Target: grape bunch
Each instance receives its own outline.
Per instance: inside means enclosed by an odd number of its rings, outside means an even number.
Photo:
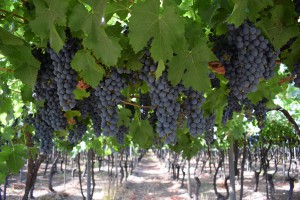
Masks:
[[[300,0],[294,0],[295,8],[296,11],[299,15],[300,13]]]
[[[68,140],[70,144],[75,144],[79,142],[80,141],[87,130],[87,125],[81,121],[76,120],[76,124],[74,125],[72,130],[69,130]]]
[[[186,98],[184,98],[184,106],[186,111],[187,121],[187,125],[189,129],[190,134],[194,137],[196,138],[197,137],[203,133],[206,127],[206,120],[205,120],[203,115],[202,104],[203,104],[205,100],[204,95],[196,91],[191,88],[188,89],[184,90],[183,93],[185,94]]]
[[[122,76],[123,75],[119,73],[116,68],[112,68],[109,76],[104,78],[96,88],[95,94],[98,98],[97,105],[98,105],[98,109],[101,110],[101,120],[102,118],[101,126],[103,130],[103,134],[106,136],[115,136],[118,131],[118,125],[117,127],[118,118],[118,109],[117,105],[121,102],[122,97],[121,90],[125,88],[126,86],[126,77]]]
[[[181,91],[183,90],[182,86],[178,85],[174,87],[169,82],[167,77],[167,73],[165,70],[160,77],[152,84],[150,90],[152,107],[155,108],[157,119],[157,131],[160,137],[165,137],[165,143],[167,144],[171,142],[175,141],[176,132],[177,126],[177,120],[179,116],[180,112],[180,104],[177,100]]]
[[[144,48],[144,53],[142,57],[139,61],[143,64],[141,71],[139,75],[139,78],[147,83],[150,87],[154,84],[155,80],[155,74],[154,74],[157,68],[158,64],[158,63],[154,61],[149,50],[150,47],[153,39],[150,39],[148,42],[147,47]]]
[[[243,108],[245,116],[248,120],[249,121],[251,121],[253,117],[254,106],[252,102],[247,98],[246,98],[242,100]]]
[[[102,131],[101,126],[102,120],[101,115],[101,111],[97,106],[98,102],[98,98],[95,94],[95,89],[94,89],[87,90],[90,92],[90,96],[87,98],[82,99],[84,100],[77,101],[76,106],[75,108],[80,111],[82,118],[86,119],[86,118],[90,117],[92,121],[92,127],[96,136],[98,137],[101,135]]]
[[[236,28],[232,25],[228,25],[229,32],[227,36],[227,40],[228,44],[231,48],[230,51],[230,55],[224,65],[226,71],[225,76],[229,81],[229,87],[233,94],[240,100],[245,99],[248,93],[256,91],[258,83],[260,78],[265,78],[266,80],[272,77],[274,73],[275,61],[276,58],[279,53],[274,51],[268,40],[262,35],[260,30],[256,28],[253,24],[246,20],[240,27]]]
[[[151,104],[151,100],[149,92],[145,93],[140,93],[140,105],[143,106],[150,106]],[[146,120],[148,115],[148,113],[150,109],[148,108],[146,108],[142,107],[141,112],[141,118],[142,120]]]
[[[43,54],[42,49],[37,48],[32,51],[32,53],[36,59],[38,59],[41,63],[40,68],[38,72],[37,79],[34,88],[34,92],[33,97],[38,100],[41,100],[45,99],[47,94],[48,90],[56,89],[56,85],[55,76],[53,72],[54,71],[54,67],[52,63],[52,59],[51,59],[49,54],[48,53],[44,53]]]
[[[39,112],[43,120],[55,130],[61,130],[65,129],[67,125],[67,121],[59,103],[59,97],[58,99],[56,84],[54,72],[54,67],[51,60],[50,56],[47,52],[43,53],[41,49],[36,49],[31,53],[42,63],[38,72],[37,80],[34,87],[34,97],[38,100],[45,100],[43,108],[39,108]]]
[[[65,118],[64,113],[61,108],[59,102],[59,98],[56,92],[56,90],[49,90],[46,94],[46,99],[44,103],[44,107],[40,108],[39,109],[42,119],[50,125],[55,131],[62,130],[66,128],[68,123],[67,124],[67,119]]]
[[[53,146],[53,135],[54,129],[47,123],[43,120],[39,111],[35,114],[35,115],[33,119],[33,125],[35,129],[35,137],[39,139],[40,141],[40,151],[45,154],[50,154]]]
[[[230,121],[233,117],[233,112],[241,112],[242,108],[242,107],[238,98],[231,92],[230,91],[227,97],[227,104],[224,109],[223,111],[222,122],[222,123],[224,127],[229,119]]]
[[[52,61],[53,60],[55,80],[57,83],[57,93],[59,97],[59,102],[65,112],[75,107],[76,103],[75,96],[72,91],[76,88],[77,82],[77,75],[76,71],[71,68],[71,62],[75,54],[80,48],[79,41],[77,38],[67,37],[67,40],[65,44],[58,54],[51,48],[48,48],[48,51],[51,56]]]
[[[116,137],[117,142],[121,145],[125,144],[124,143],[125,137],[128,133],[129,132],[129,128],[124,125],[121,125],[119,128],[118,132],[117,132],[115,137]]]
[[[206,123],[205,130],[205,139],[208,144],[212,144],[214,140],[214,130],[215,120],[215,116],[216,115],[212,114],[210,115],[205,119]]]
[[[295,76],[294,81],[294,86],[300,88],[300,62],[297,62],[294,66],[293,75]]]
[[[265,120],[267,115],[267,111],[266,104],[268,101],[268,99],[264,98],[262,100],[258,102],[255,106],[255,109],[254,114],[258,123],[258,127],[261,129],[263,129],[265,126]]]
[[[211,84],[212,89],[213,88],[218,89],[221,87],[220,83],[220,79],[217,78],[214,73],[210,73],[209,76]]]

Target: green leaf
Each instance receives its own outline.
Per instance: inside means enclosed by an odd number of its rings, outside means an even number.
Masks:
[[[188,19],[186,24],[185,25],[185,37],[188,43],[190,48],[196,47],[194,46],[198,44],[201,42],[205,36],[204,31],[204,27],[199,22],[193,21],[190,19]]]
[[[65,115],[67,119],[70,119],[76,116],[78,117],[82,115],[81,114],[80,111],[74,110],[70,110],[66,112]]]
[[[33,0],[35,8],[35,14],[36,16],[34,20],[29,23],[29,24],[32,29],[32,31],[42,39],[49,39],[52,47],[57,53],[63,47],[65,38],[64,39],[64,35],[58,27],[61,26],[66,26],[66,15],[67,9],[69,2],[68,0],[61,1],[55,0]]]
[[[243,23],[245,19],[249,18],[251,21],[255,22],[256,20],[259,16],[259,12],[269,6],[273,6],[273,0],[232,0],[235,4],[232,12],[226,21],[235,25],[235,26],[239,26]]]
[[[24,41],[19,38],[8,32],[1,27],[0,28],[0,41],[1,41],[6,45],[13,45],[20,46],[24,45]]]
[[[21,93],[23,102],[34,102],[34,98],[32,96],[32,88],[27,85],[24,85],[21,90]]]
[[[75,69],[84,80],[85,82],[94,88],[99,84],[102,79],[104,73],[105,73],[102,67],[99,67],[101,66],[97,64],[94,58],[90,53],[83,50],[79,50],[75,55],[71,63],[72,68]]]
[[[273,8],[270,13],[271,13],[271,18],[267,17],[263,18],[260,22],[257,23],[257,25],[267,37],[273,45],[276,50],[280,49],[289,39],[298,35],[299,33],[298,23],[297,22],[293,23],[289,23],[292,21],[286,19],[290,19],[294,16],[292,14],[293,12],[287,9],[286,6],[280,5],[278,5]]]
[[[31,87],[33,87],[35,83],[38,71],[40,67],[40,62],[35,59],[31,53],[31,49],[30,45],[24,42],[24,45],[5,45],[5,43],[4,42],[0,40],[0,49],[2,54],[6,56],[11,63],[14,68],[14,73],[16,77],[17,78],[21,80],[24,84],[28,84]],[[10,36],[13,37],[15,36]]]
[[[37,76],[37,75],[39,68],[36,68],[36,66],[28,64],[29,63],[24,63],[23,65],[19,66],[15,69],[15,77],[20,79],[24,84],[28,84],[31,87],[33,87],[35,83]]]
[[[224,86],[216,90],[209,92],[203,105],[203,109],[208,113],[214,113],[216,117],[216,121],[218,124],[222,124],[221,121],[222,123],[223,110],[224,108],[227,104],[226,87]]]
[[[103,63],[108,66],[115,65],[121,53],[121,48],[116,38],[108,36],[105,31],[101,19],[102,19],[105,6],[106,2],[105,0],[100,0],[93,3],[95,4],[90,12],[81,4],[76,5],[72,10],[70,18],[70,25],[73,30],[78,31],[83,31],[87,36],[83,40],[83,45],[88,49],[93,50],[94,54],[97,58],[102,59]]]
[[[251,102],[255,104],[259,101],[264,97],[270,100],[271,100],[275,99],[276,95],[282,92],[282,90],[283,90],[281,85],[279,85],[279,82],[282,77],[280,77],[276,72],[274,76],[272,79],[271,79],[267,81],[261,81],[258,86],[257,89],[257,91],[249,94],[248,97],[251,101]]]
[[[142,147],[147,147],[152,143],[153,137],[153,130],[148,120],[145,120],[139,121],[136,119],[134,119],[130,125],[130,135],[132,136],[132,140],[133,142],[138,144]]]
[[[183,38],[184,32],[184,21],[179,15],[176,10],[176,5],[167,4],[161,12],[160,5],[160,0],[151,0],[143,3],[139,2],[132,7],[132,11],[131,16],[129,23],[130,30],[129,33],[130,42],[135,52],[142,50],[147,43],[151,37],[154,37],[151,47],[150,51],[152,56],[156,61],[161,60],[165,61],[171,58],[175,49],[182,45]]]
[[[281,55],[287,59],[283,61],[284,63],[285,64],[292,68],[293,68],[295,63],[299,62],[300,58],[300,38],[298,37],[295,42],[291,45],[291,51],[287,51],[283,52],[283,55]]]
[[[11,153],[11,148],[9,147],[3,147],[1,152],[0,153],[0,162],[2,162],[6,161],[9,157]]]
[[[7,161],[7,165],[9,169],[12,173],[17,174],[19,171],[23,166],[25,162],[25,159],[22,159],[25,157],[26,153],[26,152],[23,145],[23,147],[24,148],[20,149],[16,146],[16,150],[14,146],[10,148],[12,149],[10,156],[9,154],[9,156]]]
[[[191,87],[196,90],[200,92],[207,92],[210,88],[210,81],[208,77],[209,70],[208,69],[208,62],[216,59],[209,48],[207,47],[205,39],[201,39],[203,40],[197,44],[192,50],[185,49],[184,51],[173,57],[169,64],[169,72],[168,77],[173,85],[179,84],[182,79],[185,87],[187,88]]]
[[[3,141],[4,140],[10,141],[14,138],[15,132],[14,128],[10,126],[6,127],[5,126],[3,133],[2,135],[1,133],[1,137]]]
[[[161,60],[159,60],[157,70],[155,72],[156,79],[158,79],[162,74],[165,69],[165,65],[163,61]]]
[[[202,21],[208,24],[210,24],[212,18],[215,14],[215,13],[220,6],[216,1],[206,0],[196,0],[195,6],[198,10],[198,14],[201,18]]]
[[[7,166],[6,162],[0,162],[0,184],[3,184],[5,180],[5,179],[7,176],[9,171]]]
[[[0,97],[0,114],[3,113],[8,113],[12,111],[13,109],[12,100],[10,98]]]
[[[142,52],[135,53],[132,47],[129,43],[129,41],[128,37],[123,37],[120,41],[120,43],[122,47],[121,57],[119,58],[118,63],[117,65],[121,67],[123,66],[125,68],[130,69],[135,71],[139,71],[140,70],[142,66],[139,60],[142,55]]]
[[[84,100],[82,99],[86,98],[90,96],[90,93],[85,90],[81,90],[77,88],[73,91],[74,96],[75,94],[75,99],[80,100]]]
[[[130,118],[132,115],[132,114],[131,110],[124,108],[123,108],[119,111],[118,116],[119,114],[118,126],[124,125],[128,127],[130,124]]]
[[[105,17],[106,19],[110,19],[114,14],[117,14],[121,19],[125,19],[130,11],[130,7],[132,4],[131,0],[123,0],[119,1],[112,1],[109,3],[107,5],[105,12]]]

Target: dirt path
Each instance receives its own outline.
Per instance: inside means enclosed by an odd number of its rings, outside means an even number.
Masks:
[[[184,200],[188,199],[187,192],[185,188],[181,188],[181,182],[173,181],[171,178],[167,168],[161,163],[151,150],[149,150],[138,165],[133,171],[133,174],[129,176],[126,183],[124,183],[123,187],[118,195],[116,199],[121,200],[169,200]]]

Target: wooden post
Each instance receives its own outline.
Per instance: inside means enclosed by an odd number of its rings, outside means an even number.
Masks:
[[[188,194],[190,198],[192,198],[191,183],[190,168],[190,160],[188,160],[187,165],[188,163],[187,170],[187,180]]]
[[[230,181],[230,199],[232,200],[236,200],[235,182],[235,177],[234,160],[234,145],[233,141],[230,141],[230,146],[228,154],[229,156],[229,165]]]
[[[87,153],[87,200],[92,200],[91,195],[91,157],[92,149],[89,149]]]

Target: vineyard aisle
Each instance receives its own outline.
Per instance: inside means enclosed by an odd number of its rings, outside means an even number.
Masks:
[[[189,199],[187,193],[186,187],[182,188],[180,181],[172,180],[170,173],[164,163],[159,160],[153,152],[152,150],[149,150],[142,159],[138,166],[133,170],[133,174],[128,177],[127,181],[124,185],[117,197],[118,200],[124,199],[129,200],[184,200]]]

